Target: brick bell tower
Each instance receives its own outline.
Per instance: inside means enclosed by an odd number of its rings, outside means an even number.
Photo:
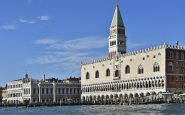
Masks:
[[[118,0],[116,0],[116,7],[112,21],[112,23],[110,29],[109,44],[109,57],[111,57],[111,58],[120,54],[122,54],[126,53],[126,40],[125,29],[121,14],[119,8],[118,4]]]

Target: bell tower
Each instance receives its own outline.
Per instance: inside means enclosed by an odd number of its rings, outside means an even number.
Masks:
[[[121,14],[119,8],[118,4],[118,0],[116,0],[116,7],[112,21],[112,22],[110,29],[109,42],[109,57],[112,57],[117,56],[117,55],[126,53],[126,40],[125,29]]]

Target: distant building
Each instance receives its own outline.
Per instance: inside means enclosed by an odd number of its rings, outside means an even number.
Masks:
[[[2,103],[3,93],[3,89],[5,88],[1,87],[0,88],[0,104]]]
[[[108,102],[117,100],[121,101],[130,100],[132,101],[143,97],[159,93],[160,92],[166,92],[181,93],[185,92],[185,46],[179,46],[178,41],[176,45],[169,45],[165,43],[161,45],[141,50],[130,52],[126,52],[126,38],[125,27],[121,15],[118,4],[117,4],[110,29],[109,42],[109,54],[107,58],[95,60],[88,62],[82,62],[81,67],[81,85],[82,91],[81,100],[89,102]]]
[[[6,103],[4,99],[7,99],[8,95],[6,88],[3,90],[2,91],[2,103]]]
[[[55,78],[45,79],[45,75],[43,80],[36,80],[29,77],[27,73],[24,78],[17,80],[11,81],[7,83],[7,89],[4,91],[4,95],[3,100],[8,103],[12,104],[12,103],[16,104],[28,102],[29,103],[64,103],[68,100],[79,101],[80,99],[81,92],[80,89],[81,89],[80,80],[79,78],[71,78],[64,80],[60,80]]]

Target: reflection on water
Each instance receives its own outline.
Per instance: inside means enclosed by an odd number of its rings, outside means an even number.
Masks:
[[[150,115],[163,114],[167,115],[172,114],[182,115],[185,114],[185,104],[153,104],[149,105],[132,105],[128,106],[116,105],[99,105],[81,106],[70,106],[52,107],[39,107],[27,108],[23,107],[13,108],[15,107],[7,108],[0,108],[0,115],[124,115],[122,114],[131,115],[144,115],[142,114]]]

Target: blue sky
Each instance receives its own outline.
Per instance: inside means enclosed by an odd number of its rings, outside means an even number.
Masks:
[[[0,53],[1,51],[0,60],[0,85],[4,85],[8,81],[23,77],[26,71],[31,77],[41,79],[44,73],[48,77],[52,77],[65,78],[71,76],[80,76],[80,60],[89,60],[107,56],[108,52],[108,42],[109,29],[114,11],[115,7],[115,0],[0,0]],[[185,0],[119,0],[119,5],[126,28],[126,33],[128,38],[127,45],[129,51],[148,47],[166,42],[172,44],[174,44],[176,40],[179,40],[181,45],[185,45]]]

